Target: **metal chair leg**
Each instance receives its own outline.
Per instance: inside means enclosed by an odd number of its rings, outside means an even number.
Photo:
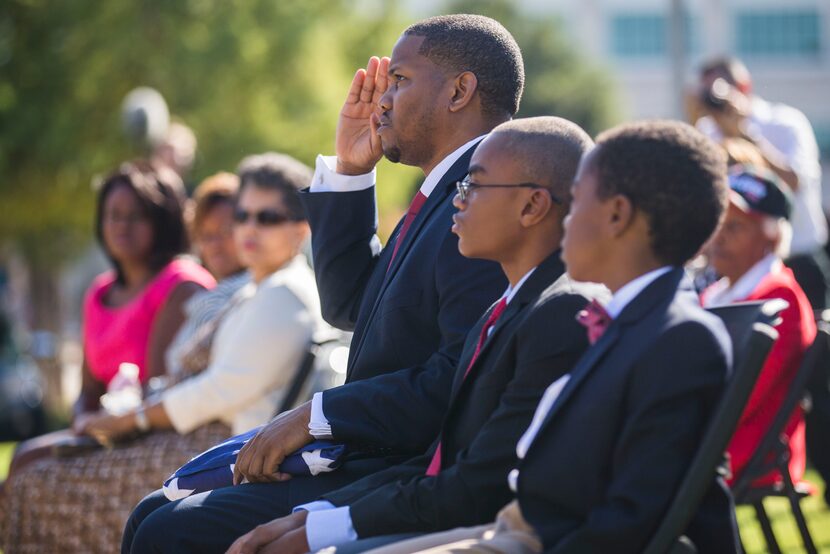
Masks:
[[[762,530],[770,554],[781,554],[781,551],[774,534],[771,524],[764,507],[763,500],[759,500],[753,503],[757,518]]]
[[[796,497],[790,497],[790,502],[793,514],[799,529],[805,550],[809,554],[817,554],[817,550],[812,538],[804,515],[801,509],[799,499]]]
[[[781,471],[787,496],[802,539],[805,551],[809,554],[817,554],[817,550],[812,539],[806,520],[800,506],[800,498],[795,489],[794,485],[788,469]]]

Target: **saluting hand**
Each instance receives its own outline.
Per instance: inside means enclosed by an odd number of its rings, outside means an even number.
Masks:
[[[380,137],[377,132],[381,110],[378,103],[388,87],[388,79],[389,57],[380,58],[373,56],[369,60],[366,68],[357,70],[350,87],[347,98],[340,113],[337,126],[335,148],[337,159],[337,172],[349,175],[357,175],[370,172],[382,157],[383,153]]]

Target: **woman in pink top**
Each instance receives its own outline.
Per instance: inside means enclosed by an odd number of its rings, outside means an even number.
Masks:
[[[185,193],[181,180],[175,172],[165,166],[153,166],[144,162],[124,163],[118,171],[105,180],[98,194],[95,229],[97,239],[114,269],[96,278],[87,294],[84,302],[83,333],[84,356],[82,390],[73,410],[73,428],[81,429],[86,415],[98,411],[101,397],[122,363],[127,362],[138,365],[140,381],[166,373],[164,352],[184,319],[183,304],[194,292],[215,286],[214,280],[205,269],[193,262],[176,257],[188,250],[188,241],[183,216]],[[44,455],[53,444],[70,436],[70,431],[59,431],[21,444],[12,463],[11,472]]]

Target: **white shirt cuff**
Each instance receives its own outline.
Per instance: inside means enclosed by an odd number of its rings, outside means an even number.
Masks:
[[[328,439],[332,438],[332,430],[329,422],[326,418],[323,411],[323,397],[322,392],[318,392],[313,395],[311,407],[311,416],[309,424],[309,432],[315,439]]]
[[[509,473],[507,477],[508,485],[510,489],[513,493],[518,493],[518,484],[519,470],[514,468]]]
[[[325,500],[318,500],[302,504],[297,506],[292,509],[292,513],[295,513],[301,510],[304,510],[310,512],[335,509],[337,507],[330,502]]]
[[[370,172],[365,174],[352,176],[340,174],[336,172],[337,156],[326,156],[318,155],[316,159],[315,173],[310,186],[310,192],[348,192],[364,190],[369,188],[375,185],[376,177],[376,170],[374,169]]]
[[[333,509],[309,512],[305,523],[308,546],[311,553],[330,546],[336,546],[359,539],[354,529],[348,505]]]

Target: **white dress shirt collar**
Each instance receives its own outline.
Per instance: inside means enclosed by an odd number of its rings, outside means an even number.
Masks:
[[[744,300],[751,294],[768,274],[776,273],[784,267],[781,260],[773,254],[768,254],[754,265],[732,285],[726,277],[712,285],[712,289],[704,298],[705,307],[721,306]]]
[[[487,136],[486,134],[477,137],[466,143],[448,155],[438,164],[434,167],[426,177],[420,188],[421,193],[428,197],[447,172],[464,153],[471,147]]]
[[[640,276],[629,282],[619,289],[613,295],[611,299],[605,308],[610,317],[613,319],[617,318],[626,306],[634,299],[649,285],[658,278],[671,270],[672,266],[664,266]]]
[[[533,273],[538,265],[529,270],[517,283],[514,287],[509,285],[505,293],[501,297],[506,299],[506,303],[509,304],[515,296],[519,290],[526,281]]]

